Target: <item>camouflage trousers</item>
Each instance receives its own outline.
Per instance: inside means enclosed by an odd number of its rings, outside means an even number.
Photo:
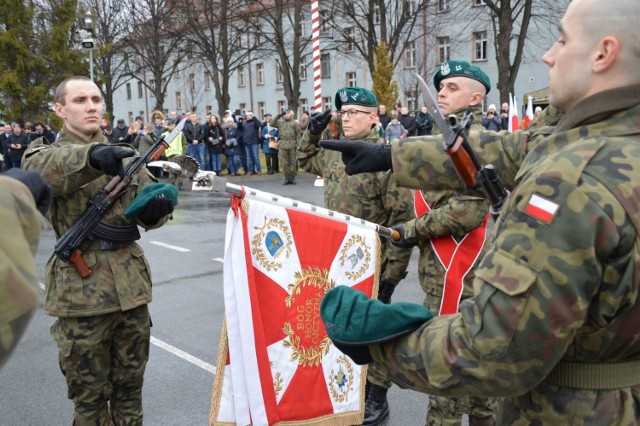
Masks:
[[[68,397],[74,401],[74,425],[90,425],[94,426],[113,425],[142,425],[142,395],[143,377],[149,353],[150,335],[150,318],[147,304],[128,311],[89,317],[69,318],[58,318],[51,328],[51,334],[58,346],[60,368],[66,379],[68,390]]]
[[[454,398],[430,395],[429,398],[430,405],[426,421],[427,426],[451,426],[460,425],[464,414],[469,414],[470,426],[478,422],[484,425],[488,425],[493,424],[492,398],[482,398],[466,396]]]
[[[297,175],[297,152],[295,148],[287,149],[289,148],[280,148],[278,155],[279,162],[283,169],[284,175],[286,179],[293,178]]]

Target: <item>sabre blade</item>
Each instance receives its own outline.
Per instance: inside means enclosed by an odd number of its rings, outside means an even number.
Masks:
[[[440,110],[436,100],[430,91],[427,84],[419,74],[416,74],[422,93],[424,102],[436,125],[440,130],[446,142],[449,141],[453,135],[453,132],[447,120]]]

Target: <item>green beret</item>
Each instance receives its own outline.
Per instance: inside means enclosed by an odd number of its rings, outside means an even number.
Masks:
[[[174,185],[166,183],[153,183],[144,187],[127,208],[124,213],[124,216],[128,218],[138,216],[143,212],[149,201],[158,196],[163,196],[171,201],[175,207],[178,203],[178,191]]]
[[[361,87],[343,87],[336,92],[335,99],[335,105],[337,110],[340,110],[342,105],[357,105],[369,107],[377,107],[377,99],[373,92]]]
[[[436,92],[440,92],[440,85],[441,81],[451,77],[461,76],[476,80],[483,84],[486,89],[486,93],[489,93],[491,86],[490,80],[486,73],[485,73],[479,68],[470,64],[465,61],[460,61],[452,60],[442,64],[433,79]]]
[[[362,292],[347,286],[340,285],[327,292],[321,301],[320,312],[328,337],[338,346],[362,346],[385,342],[411,332],[435,316],[423,305],[403,302],[386,304],[376,299],[370,299]]]

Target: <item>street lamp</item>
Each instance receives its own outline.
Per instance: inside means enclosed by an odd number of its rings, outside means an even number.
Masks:
[[[86,13],[83,17],[83,29],[79,30],[76,34],[77,39],[81,44],[82,48],[89,51],[90,73],[90,79],[93,80],[94,79],[93,66],[93,51],[95,47],[95,41],[93,37],[94,21],[94,16],[90,13]]]

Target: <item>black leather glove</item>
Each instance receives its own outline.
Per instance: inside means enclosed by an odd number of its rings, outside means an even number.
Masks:
[[[284,111],[280,113],[277,117],[279,119],[281,119],[288,111],[289,110],[284,110]]]
[[[392,169],[391,148],[391,144],[376,144],[369,142],[357,140],[322,140],[319,144],[323,148],[342,152],[342,160],[345,165],[345,172],[349,175],[360,174],[358,173],[385,171]]]
[[[102,171],[111,176],[124,176],[124,169],[122,159],[135,155],[134,150],[116,146],[111,146],[99,144],[92,147],[89,153],[89,162],[91,166]]]
[[[415,244],[412,244],[406,241],[404,235],[404,224],[398,224],[400,225],[393,226],[392,229],[396,231],[400,234],[400,238],[399,240],[395,240],[392,238],[390,238],[391,243],[395,246],[404,249],[409,249],[415,246]]]
[[[382,279],[379,284],[379,288],[378,295],[377,299],[381,301],[386,304],[390,304],[391,298],[396,286],[387,280]]]
[[[349,357],[358,365],[363,365],[368,364],[374,361],[369,350],[368,345],[348,345],[341,343],[333,342],[336,348]]]
[[[310,119],[308,127],[309,130],[312,135],[321,135],[328,125],[332,117],[332,113],[331,110],[327,110],[322,113],[317,113],[313,115]]]
[[[139,219],[147,225],[152,225],[165,216],[173,212],[174,208],[173,202],[167,198],[162,195],[158,195],[150,200],[147,204],[145,208],[139,216]]]
[[[46,215],[51,203],[52,197],[52,187],[38,172],[31,170],[25,170],[17,168],[13,168],[3,174],[20,181],[28,187],[34,198],[36,207],[42,215]]]

